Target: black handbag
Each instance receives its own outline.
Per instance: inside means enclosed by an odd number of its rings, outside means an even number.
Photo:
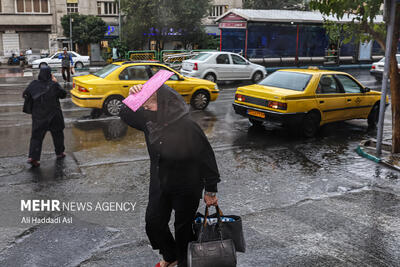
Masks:
[[[204,220],[204,223],[201,224],[199,236],[198,240],[193,242],[189,242],[187,253],[188,253],[187,257],[188,265],[190,267],[209,267],[213,266],[218,267],[235,267],[237,263],[236,254],[234,243],[232,239],[223,239],[221,232],[222,222],[218,212],[217,217],[219,228],[215,228],[218,232],[218,240],[208,240],[207,231],[206,229],[211,227],[207,224],[207,220]],[[208,208],[206,208],[205,214],[208,215]],[[206,215],[205,219],[208,217]]]
[[[208,216],[208,211],[207,207],[205,216],[200,213],[197,213],[195,218],[202,218],[205,222],[206,218],[205,217],[212,219],[221,216],[228,219],[232,219],[232,221],[222,221],[222,226],[221,231],[223,239],[232,239],[235,245],[236,252],[245,252],[246,246],[244,237],[243,232],[242,224],[242,220],[240,216],[232,215],[224,215],[217,205],[216,207],[217,213]],[[203,233],[208,240],[217,240],[219,237],[218,230],[219,224],[212,224],[207,226]],[[195,238],[198,239],[202,225],[203,223],[194,221],[193,225],[193,229],[195,234]]]
[[[24,95],[24,101],[23,108],[23,112],[27,114],[32,114],[33,104],[33,100],[31,96],[29,95]]]

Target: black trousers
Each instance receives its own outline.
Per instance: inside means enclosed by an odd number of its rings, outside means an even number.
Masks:
[[[52,137],[56,155],[62,154],[65,150],[64,143],[64,138],[63,129],[60,129],[60,127],[55,127],[56,123],[56,119],[53,119],[48,126],[44,125],[40,126],[35,125],[35,122],[33,122],[32,129],[32,133],[30,143],[29,154],[29,158],[39,161],[41,156],[42,146],[43,140],[47,131],[51,132]]]
[[[180,193],[181,194],[164,193],[154,189],[150,194],[149,201],[146,211],[146,232],[153,248],[159,250],[165,261],[172,262],[178,259],[178,266],[183,267],[187,266],[187,247],[189,242],[194,240],[194,234],[192,228],[192,224],[200,201],[198,194]],[[175,234],[175,240],[168,226],[172,210],[175,210],[175,220],[174,224]]]
[[[62,67],[62,72],[63,80],[66,81],[70,82],[70,67]],[[67,75],[64,73],[67,72]]]

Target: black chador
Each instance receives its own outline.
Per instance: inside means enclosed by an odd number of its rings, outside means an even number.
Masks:
[[[191,225],[199,204],[203,189],[209,192],[217,192],[217,184],[220,180],[214,153],[202,129],[190,118],[188,106],[180,95],[170,87],[163,85],[157,92],[157,111],[149,111],[142,108],[135,112],[126,107],[122,108],[121,117],[128,125],[144,132],[151,163],[150,176],[149,200],[146,212],[146,231],[153,249],[159,249],[165,261],[170,262],[178,260],[179,266],[186,266],[187,243],[193,240],[193,234]],[[172,210],[175,210],[175,239],[172,235],[168,225]]]
[[[23,97],[27,99],[31,98],[33,104],[32,109],[32,132],[29,151],[29,162],[38,165],[41,154],[43,140],[47,131],[50,131],[52,136],[57,157],[63,157],[65,148],[63,130],[65,128],[63,115],[60,105],[59,99],[66,97],[67,93],[58,83],[52,80],[51,70],[48,66],[40,69],[40,72],[37,80],[32,81],[23,93]]]

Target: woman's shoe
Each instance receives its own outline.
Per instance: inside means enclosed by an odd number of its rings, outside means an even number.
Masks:
[[[29,160],[28,158],[28,163],[31,164],[32,167],[39,167],[40,165],[40,161],[37,161],[30,158]]]
[[[66,154],[63,152],[60,154],[56,155],[57,159],[60,159],[65,158]]]

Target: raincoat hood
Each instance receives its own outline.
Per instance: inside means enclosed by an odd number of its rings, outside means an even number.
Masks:
[[[43,81],[47,81],[51,80],[51,68],[47,66],[45,67],[40,68],[40,71],[38,76],[38,80]]]

